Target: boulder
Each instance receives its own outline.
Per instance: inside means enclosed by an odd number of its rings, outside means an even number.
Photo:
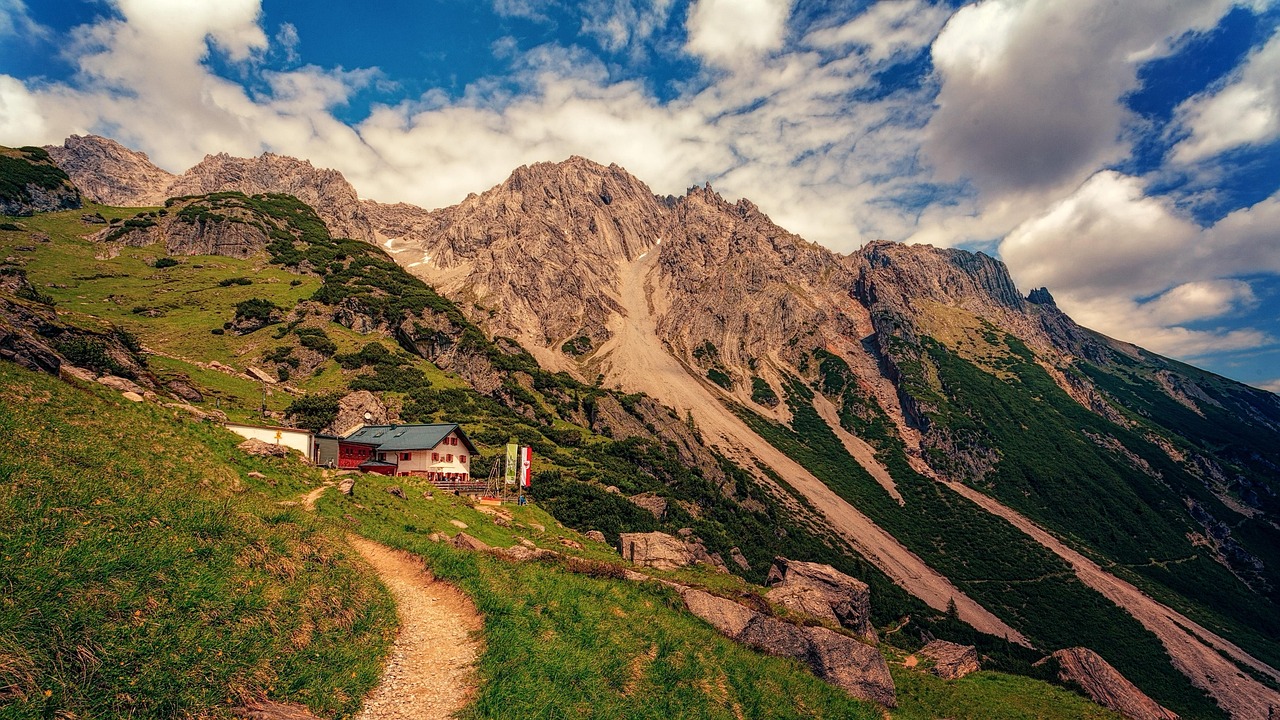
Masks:
[[[582,544],[578,542],[568,538],[560,538],[558,542],[562,545],[574,549],[583,549]]]
[[[588,539],[598,542],[603,543],[607,542],[606,538],[602,532],[597,530],[591,530],[585,533],[585,535]]]
[[[766,583],[773,586],[800,587],[811,588],[820,592],[841,625],[872,641],[876,639],[875,631],[870,619],[870,591],[866,584],[835,569],[831,565],[790,560],[778,556],[769,572]]]
[[[343,495],[350,496],[354,496],[354,489],[356,482],[354,478],[348,477],[339,481],[338,488]]]
[[[130,391],[126,391],[121,394],[123,398],[132,402],[138,403],[139,402],[143,402],[144,398],[143,396],[137,393]]]
[[[728,638],[738,640],[744,631],[752,622],[761,617],[759,613],[733,601],[700,590],[690,589],[682,593],[685,606],[691,613],[709,623]]]
[[[176,378],[166,382],[165,387],[178,398],[188,403],[202,402],[204,399],[203,394],[198,391],[193,385],[184,379]]]
[[[478,539],[463,532],[460,532],[453,537],[451,542],[452,546],[459,549],[478,551],[483,551],[491,549],[489,545]]]
[[[240,443],[237,448],[246,453],[251,455],[267,457],[287,457],[289,450],[286,446],[269,443],[257,439],[251,438]]]
[[[730,559],[739,567],[744,571],[750,571],[751,568],[749,563],[738,547],[735,547],[730,549]]]
[[[670,570],[691,565],[695,562],[693,554],[687,544],[679,539],[661,532],[625,533],[620,535],[621,551],[622,557],[637,565],[665,570]]]
[[[919,655],[932,660],[934,665],[931,671],[934,675],[946,680],[959,679],[980,669],[979,659],[974,646],[967,646],[940,640],[934,640],[920,650]]]
[[[278,378],[256,367],[250,366],[246,369],[246,373],[255,380],[268,384],[277,384]]]
[[[403,489],[397,485],[385,487],[385,492],[401,499],[406,499],[406,495]]]
[[[98,383],[110,388],[119,392],[132,392],[140,396],[147,390],[131,380],[124,378],[111,375],[105,375],[97,379]]]
[[[346,394],[338,402],[338,412],[333,421],[321,432],[345,437],[363,425],[380,425],[390,423],[391,417],[387,408],[373,392],[363,390]],[[364,418],[367,412],[368,419]]]
[[[802,586],[777,586],[768,591],[765,596],[768,601],[781,606],[794,613],[824,621],[838,624],[839,621],[825,593],[812,587]]]
[[[1155,702],[1136,687],[1094,651],[1083,647],[1075,647],[1056,651],[1052,656],[1059,662],[1059,678],[1065,682],[1073,682],[1079,685],[1092,700],[1132,720],[1177,720],[1179,716]]]
[[[468,526],[465,522],[455,519],[450,519],[450,524],[460,529],[466,530]]]
[[[877,649],[857,640],[822,627],[810,627],[804,629],[810,642],[809,663],[819,677],[859,698],[872,701],[891,708],[896,707],[896,689],[885,659]]]
[[[643,493],[626,498],[633,504],[651,513],[657,521],[663,520],[667,513],[668,503],[666,499],[653,493]]]
[[[875,648],[857,640],[822,627],[800,627],[762,614],[731,600],[693,589],[685,589],[682,594],[685,605],[691,613],[706,621],[729,638],[774,656],[793,658],[808,665],[817,676],[858,698],[873,701],[888,707],[896,707],[896,690],[884,658]]]
[[[265,479],[266,477],[263,473],[256,471],[251,471],[245,474],[247,477],[257,479]]]

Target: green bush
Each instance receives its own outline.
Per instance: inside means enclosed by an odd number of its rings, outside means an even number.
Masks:
[[[154,269],[162,269],[180,265],[179,261],[170,257],[162,257],[156,259],[153,265]]]
[[[706,372],[706,377],[716,384],[727,390],[732,390],[734,385],[733,379],[721,369],[713,367]]]

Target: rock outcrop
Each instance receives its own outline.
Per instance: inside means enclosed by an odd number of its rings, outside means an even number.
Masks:
[[[382,425],[392,422],[392,418],[383,402],[373,393],[366,390],[349,393],[338,400],[338,413],[330,424],[321,430],[321,433],[345,437],[363,425]]]
[[[195,195],[235,190],[246,194],[277,193],[292,195],[315,209],[334,237],[347,237],[375,243],[376,234],[366,211],[355,190],[337,170],[315,168],[310,162],[268,153],[252,158],[235,158],[224,153],[210,155],[178,177],[153,165],[145,153],[133,151],[105,137],[72,135],[60,146],[46,147],[53,160],[90,199],[105,204],[119,206],[154,206],[163,204],[168,197]]]
[[[815,675],[859,698],[879,703],[887,707],[896,707],[896,690],[884,658],[874,647],[823,627],[801,627],[764,615],[736,602],[694,589],[683,589],[682,594],[687,609],[710,624],[727,637],[772,655],[793,658],[809,666]]]
[[[870,619],[870,590],[866,584],[825,564],[790,560],[779,556],[768,573],[766,583],[774,587],[770,592],[771,599],[795,611],[810,614],[809,608],[825,605],[827,609],[814,616],[822,618],[832,617],[845,627],[872,641],[876,640],[876,633]]]
[[[55,164],[45,150],[36,147],[10,148],[0,146],[0,215],[29,216],[38,213],[72,209],[81,207],[81,196],[64,171]]]
[[[308,161],[267,153],[254,158],[238,158],[221,153],[208,156],[177,178],[165,191],[170,196],[198,195],[233,190],[246,194],[277,193],[291,195],[312,207],[325,223],[332,235],[374,242],[375,233],[355,190],[340,172],[330,169],[317,169]]]
[[[247,454],[264,457],[286,457],[289,453],[289,448],[285,446],[266,442],[254,438],[250,438],[237,445],[238,449]]]
[[[175,179],[174,175],[154,165],[145,153],[134,151],[110,139],[92,135],[84,136],[72,135],[65,140],[62,146],[45,146],[51,157],[88,199],[106,205],[128,207],[153,206],[162,205],[169,196],[168,189]]]
[[[1130,720],[1177,720],[1179,716],[1158,704],[1135,686],[1095,652],[1083,646],[1056,651],[1052,656],[1058,662],[1060,679],[1079,685],[1092,700],[1123,715]]]
[[[930,672],[943,679],[950,680],[961,678],[980,669],[979,660],[975,646],[966,646],[941,640],[934,640],[919,651],[919,655],[932,661],[933,665]]]
[[[718,553],[709,553],[702,541],[693,537],[687,541],[661,532],[648,533],[621,533],[620,538],[620,551],[623,558],[641,566],[667,570],[698,564],[703,564],[714,568],[720,573],[728,573],[727,567]]]
[[[692,565],[695,561],[693,554],[686,542],[672,536],[658,531],[648,533],[621,533],[620,538],[621,554],[624,559],[640,566],[663,570],[671,570]]]

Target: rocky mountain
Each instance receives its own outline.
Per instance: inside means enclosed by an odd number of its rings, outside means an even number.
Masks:
[[[16,216],[27,216],[35,213],[77,208],[81,207],[81,195],[66,174],[55,164],[44,150],[35,147],[11,148],[0,147],[0,214]]]
[[[209,156],[180,175],[174,175],[154,165],[144,153],[133,151],[108,138],[72,135],[61,145],[44,148],[90,200],[111,206],[157,206],[172,197],[234,191],[246,194],[279,193],[293,195],[315,208],[334,236],[374,241],[375,232],[354,189],[338,171],[316,168],[306,161],[268,153],[252,158],[236,158],[223,153]]]
[[[1009,643],[1048,650],[1087,646],[1159,704],[1185,717],[1263,717],[1280,703],[1280,541],[1280,399],[1082,328],[1054,306],[1050,289],[1018,290],[1001,262],[978,253],[876,242],[842,257],[780,228],[749,201],[728,202],[708,186],[660,198],[625,170],[579,158],[518,168],[503,184],[436,211],[357,200],[341,177],[276,155],[246,161],[212,155],[171,187],[214,194],[182,200],[165,216],[137,218],[127,234],[108,227],[99,240],[120,245],[178,241],[168,252],[220,252],[216,238],[325,280],[314,300],[343,327],[395,337],[400,346],[457,373],[475,389],[556,435],[555,421],[572,423],[632,445],[618,451],[656,483],[635,486],[695,519],[719,506],[744,515],[773,502],[798,523],[862,562],[868,584],[892,581],[926,607]],[[410,285],[382,265],[373,278],[337,244],[306,250],[301,230],[273,249],[275,227],[216,208],[218,193],[241,187],[257,192],[292,192],[316,208],[330,232],[376,241],[397,263],[441,292],[406,309],[393,300]],[[602,491],[598,471],[585,466],[553,484],[546,501],[564,498],[564,522],[640,523]],[[710,481],[724,500],[691,502],[687,483]],[[696,470],[697,481],[664,463],[676,459]],[[108,179],[112,170],[85,166],[74,171]]]

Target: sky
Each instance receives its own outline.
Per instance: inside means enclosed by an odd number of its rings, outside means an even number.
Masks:
[[[58,144],[70,134],[100,133],[141,151],[168,171],[181,172],[209,153],[293,155],[343,172],[364,198],[442,208],[499,183],[518,165],[575,155],[623,166],[664,196],[709,182],[728,199],[749,198],[781,226],[842,253],[878,238],[978,250],[1003,259],[1023,292],[1046,285],[1061,308],[1086,327],[1280,393],[1280,0],[982,0],[972,3],[919,0],[394,0],[362,4],[285,0],[0,0],[0,145]]]

